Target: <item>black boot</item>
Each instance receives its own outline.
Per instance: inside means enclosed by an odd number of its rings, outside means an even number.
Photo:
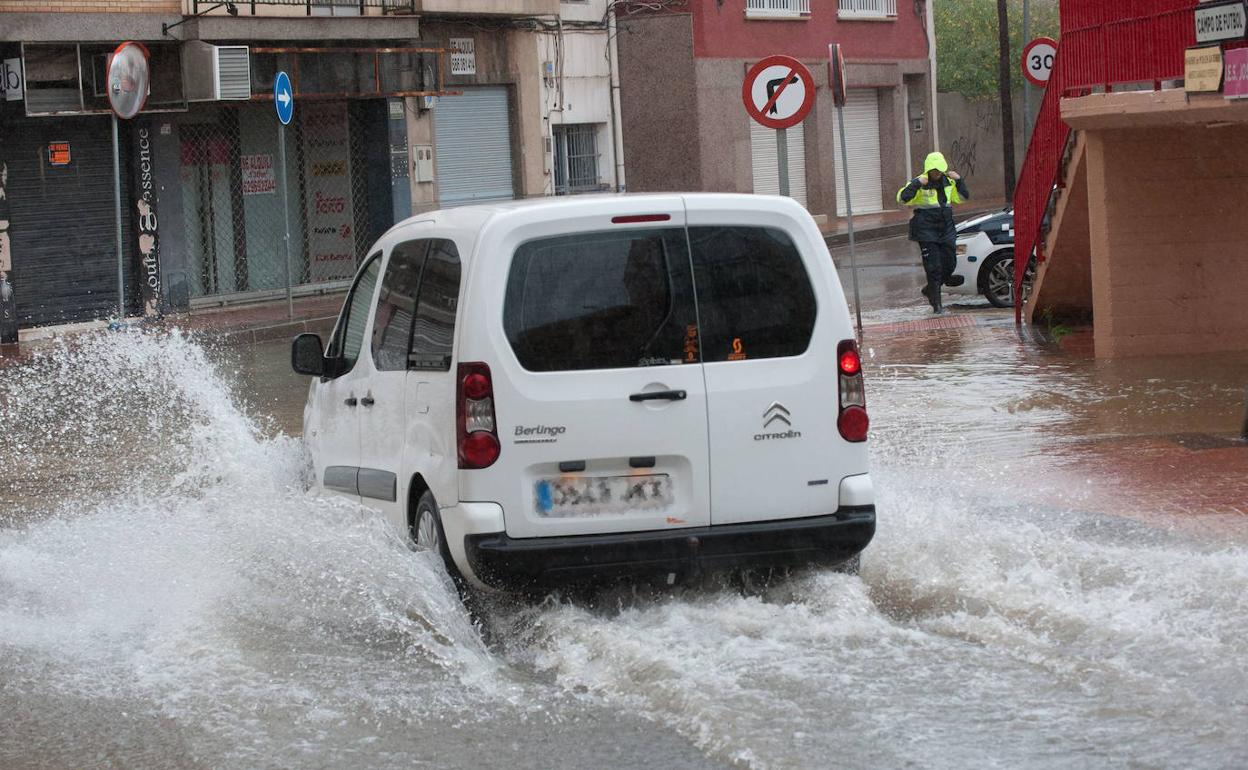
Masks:
[[[927,298],[933,309],[933,312],[937,313],[941,312],[940,282],[929,282],[921,289],[921,293]]]

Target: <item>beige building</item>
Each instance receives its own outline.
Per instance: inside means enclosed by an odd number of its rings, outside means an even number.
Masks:
[[[1187,94],[1181,89],[1105,93],[1061,100],[1061,117],[1075,133],[1033,292],[1026,308],[1029,320],[1094,318],[1095,354],[1103,358],[1248,350],[1248,313],[1243,300],[1248,294],[1248,227],[1239,192],[1248,173],[1248,102],[1227,100],[1220,94]]]

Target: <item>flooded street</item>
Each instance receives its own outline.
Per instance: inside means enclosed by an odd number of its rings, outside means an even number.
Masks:
[[[306,462],[298,436],[306,381],[290,373],[288,343],[207,349],[177,334],[113,333],[87,337],[0,372],[0,463],[11,486],[0,489],[0,762],[0,768],[344,767],[819,767],[1230,768],[1248,762],[1248,533],[1237,519],[1200,531],[1160,509],[1110,510],[1102,475],[1106,445],[1171,434],[1234,435],[1241,419],[1248,357],[1106,362],[1069,356],[1018,337],[1007,314],[974,300],[954,312],[978,317],[978,327],[955,333],[867,334],[864,346],[880,528],[857,576],[815,570],[751,590],[708,582],[656,596],[618,590],[589,605],[553,596],[538,604],[499,602],[474,624],[432,555],[410,551],[403,536],[363,509],[305,491]],[[880,266],[897,284],[871,301],[868,325],[925,318],[914,297],[917,269]]]

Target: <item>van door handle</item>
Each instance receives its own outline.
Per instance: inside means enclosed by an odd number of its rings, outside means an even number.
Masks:
[[[684,390],[665,390],[661,391],[655,391],[630,394],[629,400],[633,402],[639,402],[651,400],[685,400],[688,393]]]
[[[358,405],[358,400],[354,396],[355,395],[351,395],[344,400],[344,404],[349,407],[354,407]]]
[[[375,401],[370,393],[364,397],[360,399],[360,404],[366,407],[370,407],[374,405]]]

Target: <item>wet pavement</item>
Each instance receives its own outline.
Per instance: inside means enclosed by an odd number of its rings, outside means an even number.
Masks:
[[[289,344],[210,345],[170,333],[106,333],[0,370],[0,469],[0,748],[0,767],[690,767],[1239,767],[1248,755],[1248,447],[1234,439],[1241,423],[1248,354],[1106,362],[1070,353],[1015,330],[1011,315],[977,299],[954,300],[952,320],[931,318],[918,294],[920,272],[908,243],[873,243],[860,252],[865,357],[880,527],[858,576],[816,571],[750,590],[708,582],[655,596],[620,590],[590,605],[554,597],[536,604],[498,603],[473,624],[435,563],[364,510],[304,491],[305,462],[298,439],[306,381],[288,372]]]

